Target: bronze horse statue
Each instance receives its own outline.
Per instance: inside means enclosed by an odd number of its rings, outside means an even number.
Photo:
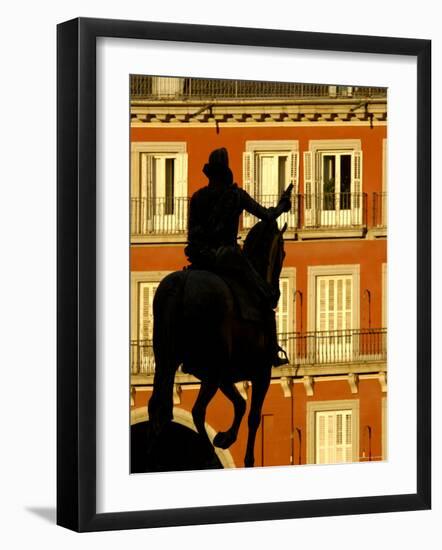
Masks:
[[[175,374],[181,364],[183,371],[193,375],[201,381],[200,389],[192,410],[193,421],[198,432],[211,447],[205,428],[206,409],[219,388],[234,406],[234,418],[231,427],[226,432],[218,432],[213,441],[216,447],[227,449],[235,442],[241,422],[246,410],[246,403],[236,387],[234,382],[251,381],[252,387],[251,407],[248,419],[248,438],[244,463],[246,467],[254,467],[254,447],[256,434],[261,420],[262,405],[270,384],[272,367],[269,337],[265,323],[244,320],[239,314],[230,286],[218,275],[209,271],[186,269],[168,274],[158,286],[153,303],[154,324],[153,331],[153,345],[156,365],[153,392],[148,404],[150,431],[148,447],[152,448],[155,438],[173,417],[173,389]],[[244,242],[243,253],[255,269],[273,288],[279,297],[279,278],[285,256],[283,234],[287,226],[280,230],[276,221],[259,221],[249,232]]]

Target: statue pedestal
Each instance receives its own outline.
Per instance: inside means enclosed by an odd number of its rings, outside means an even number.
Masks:
[[[181,471],[215,469],[221,469],[222,466],[212,446],[209,448],[198,433],[180,424],[173,422],[166,426],[158,438],[149,456],[147,456],[148,438],[148,422],[142,422],[131,426],[131,473],[136,473],[170,471]]]

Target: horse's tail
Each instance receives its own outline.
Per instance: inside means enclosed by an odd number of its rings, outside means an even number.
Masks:
[[[167,423],[173,419],[173,389],[175,374],[180,362],[180,351],[179,347],[182,312],[183,292],[185,280],[188,274],[184,271],[172,273],[163,279],[156,291],[153,303],[154,324],[153,329],[153,347],[155,359],[155,369],[153,393],[148,403],[149,421],[152,435],[158,435]]]

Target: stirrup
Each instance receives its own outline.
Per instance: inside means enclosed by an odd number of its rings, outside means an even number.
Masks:
[[[275,367],[279,367],[290,363],[287,353],[281,346],[277,346],[277,349],[276,354],[273,360],[273,366]],[[284,358],[282,358],[278,355],[281,351],[284,355]]]

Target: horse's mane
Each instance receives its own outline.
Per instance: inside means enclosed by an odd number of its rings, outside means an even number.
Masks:
[[[267,269],[269,258],[268,254],[276,232],[278,232],[278,227],[276,221],[260,221],[251,228],[244,242],[243,251],[248,259],[259,273],[264,275]]]

